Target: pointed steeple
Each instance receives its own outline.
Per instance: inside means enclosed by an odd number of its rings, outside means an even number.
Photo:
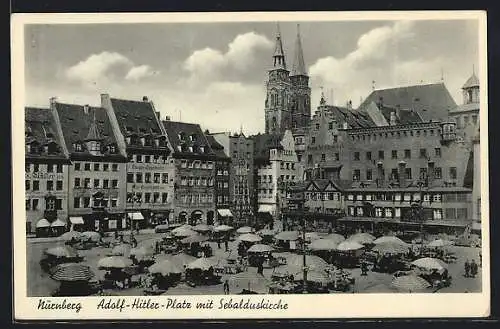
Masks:
[[[282,43],[280,30],[279,23],[277,23],[277,27],[276,44],[274,53],[273,58],[273,64],[274,68],[279,68],[287,70],[286,69],[286,65],[285,56]]]
[[[297,36],[295,46],[295,52],[293,66],[292,70],[291,75],[294,76],[300,75],[307,76],[307,72],[306,72],[304,59],[302,46],[300,32],[300,26],[301,25],[297,24]]]
[[[96,123],[96,109],[94,109],[93,114],[93,119],[90,126],[88,134],[85,140],[86,141],[100,141],[104,138],[102,138],[99,130]]]

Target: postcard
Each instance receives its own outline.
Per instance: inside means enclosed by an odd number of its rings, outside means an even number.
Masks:
[[[490,303],[487,68],[486,13],[478,11],[328,12],[77,14],[13,14],[12,19],[13,226],[15,320],[227,319],[487,317]]]

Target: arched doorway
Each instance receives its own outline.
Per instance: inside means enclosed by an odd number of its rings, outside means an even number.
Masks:
[[[207,225],[214,225],[214,211],[208,211],[207,214]]]
[[[190,219],[190,225],[196,225],[202,221],[203,213],[201,210],[196,210],[192,212]]]
[[[179,213],[177,222],[180,223],[186,223],[188,218],[188,216],[187,212],[184,211]]]

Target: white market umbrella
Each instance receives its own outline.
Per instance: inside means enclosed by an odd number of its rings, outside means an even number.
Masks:
[[[453,245],[453,242],[448,240],[441,239],[437,239],[429,243],[427,246],[432,248],[447,247]]]
[[[425,290],[431,286],[429,282],[422,278],[415,275],[409,275],[405,276],[401,276],[394,278],[391,285],[401,291],[408,292],[415,292]]]
[[[251,227],[248,226],[244,226],[239,228],[236,230],[236,233],[241,234],[245,234],[254,232],[254,229]]]
[[[310,245],[307,247],[311,250],[318,251],[327,251],[336,250],[338,244],[336,241],[329,239],[317,239],[319,240],[312,241]]]
[[[385,242],[394,243],[407,246],[408,244],[400,239],[394,236],[383,236],[373,241],[374,244],[387,243]]]
[[[220,225],[213,228],[214,233],[215,232],[226,232],[230,231],[234,229],[232,226],[224,225]]]
[[[343,241],[345,242],[341,242],[337,247],[337,250],[342,251],[349,251],[362,249],[364,246],[361,244],[355,241]]]
[[[263,239],[261,237],[255,234],[251,233],[246,233],[248,234],[243,234],[237,238],[241,241],[250,242],[259,242]]]
[[[433,269],[441,271],[447,268],[447,266],[444,262],[439,259],[427,257],[423,258],[421,258],[414,261],[411,264],[416,266],[420,268],[433,270]]]
[[[263,244],[254,244],[254,245],[250,247],[247,251],[247,252],[252,253],[262,253],[271,252],[275,250],[272,246],[267,245]]]

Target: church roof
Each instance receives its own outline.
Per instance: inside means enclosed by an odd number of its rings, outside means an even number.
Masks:
[[[295,53],[292,71],[291,74],[293,76],[301,75],[306,76],[307,74],[304,59],[302,46],[300,33],[299,26],[297,26],[297,34],[295,46]]]
[[[480,83],[478,78],[475,74],[474,71],[473,73],[465,83],[462,88],[462,89],[466,89],[474,87],[479,87]]]
[[[269,161],[269,153],[270,149],[282,149],[281,141],[284,134],[271,134],[265,133],[267,134],[258,134],[250,137],[254,140],[254,157],[255,161]]]
[[[362,103],[359,107],[359,110],[363,110],[367,106],[373,101],[377,105],[382,104],[385,106],[404,109],[412,109],[417,112],[424,121],[433,120],[442,120],[447,118],[448,111],[456,108],[456,104],[443,82],[434,84],[416,85],[386,89],[374,90]]]

